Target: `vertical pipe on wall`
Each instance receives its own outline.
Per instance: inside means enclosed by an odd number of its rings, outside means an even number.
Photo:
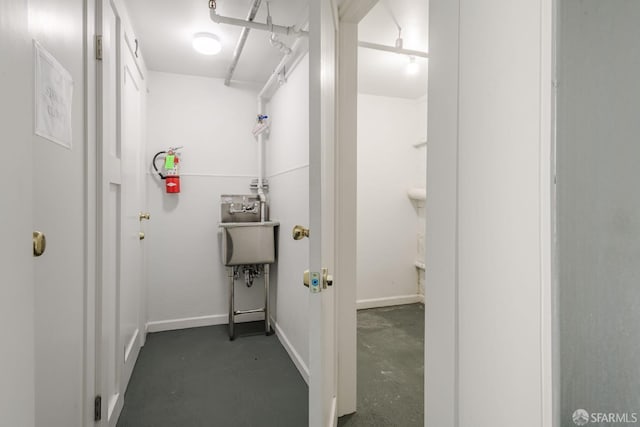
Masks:
[[[262,132],[257,136],[257,140],[258,174],[258,183],[257,187],[258,193],[260,200],[260,217],[261,221],[266,221],[266,208],[265,210],[266,198],[264,192],[264,184],[263,180],[264,176],[264,148],[264,137]],[[265,103],[264,99],[260,96],[258,96],[258,104],[257,106],[259,115],[264,113]]]
[[[292,52],[285,54],[259,94],[257,100],[258,115],[264,114],[266,103],[273,94],[274,87],[277,83],[277,78],[279,73],[285,70],[285,65],[289,68],[288,73],[292,71],[307,51],[307,47],[303,42],[303,37],[297,38],[292,47]],[[264,165],[265,161],[264,148],[264,134],[260,133],[257,137],[258,175],[258,193],[261,203],[261,221],[267,220],[266,215],[266,197],[264,193]]]

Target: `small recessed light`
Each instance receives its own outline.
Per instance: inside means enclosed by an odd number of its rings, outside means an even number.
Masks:
[[[407,74],[414,75],[418,73],[420,68],[420,65],[416,62],[416,58],[414,56],[410,56],[409,61],[409,62],[406,69]]]
[[[194,49],[198,52],[205,55],[215,55],[220,52],[222,47],[219,38],[213,34],[204,32],[195,34],[192,43]]]

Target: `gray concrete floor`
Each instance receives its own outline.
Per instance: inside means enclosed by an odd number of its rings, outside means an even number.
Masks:
[[[408,305],[364,310],[358,312],[358,327],[357,338],[358,385],[357,413],[339,418],[338,426],[351,427],[424,426],[424,307],[421,303]]]
[[[229,342],[226,325],[190,329],[149,334],[138,360],[129,385],[118,427],[269,427],[305,427],[308,419],[308,388],[276,336],[265,336],[262,332],[263,322],[237,324],[238,335],[235,341]],[[400,306],[358,311],[358,413],[339,418],[338,425],[348,427],[423,426],[423,387],[424,307],[420,304]]]
[[[247,426],[301,427],[307,425],[308,415],[308,387],[275,335],[266,337],[263,332],[264,322],[236,324],[237,338],[229,342],[226,325],[181,330],[149,334],[145,345],[142,349],[126,393],[124,406],[117,427],[216,427]]]

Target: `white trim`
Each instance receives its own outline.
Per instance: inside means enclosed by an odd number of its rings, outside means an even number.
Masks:
[[[332,421],[337,420],[337,398],[338,397],[334,396],[331,403],[330,417],[328,426],[331,427],[335,427],[335,425]]]
[[[355,412],[357,404],[357,309],[356,305],[357,293],[357,232],[357,106],[358,102],[357,85],[357,30],[359,21],[373,5],[371,0],[353,0],[342,5],[350,9],[349,16],[355,21],[349,21],[342,17],[338,34],[338,74],[337,87],[338,91],[337,122],[337,141],[335,149],[335,200],[336,252],[335,257],[336,299],[337,321],[340,326],[337,330],[338,340],[338,373],[337,410],[339,416]],[[340,11],[347,14],[347,8]]]
[[[242,179],[251,178],[256,178],[256,175],[226,175],[222,174],[204,173],[195,172],[191,173],[182,173],[181,171],[180,176],[183,177],[187,176],[194,177],[202,177],[225,178],[244,178]],[[156,176],[158,172],[152,171],[147,171],[147,175]]]
[[[542,425],[549,426],[556,424],[554,417],[554,400],[553,325],[553,275],[555,266],[553,261],[554,253],[553,243],[555,239],[552,223],[556,206],[555,191],[552,187],[552,176],[555,159],[553,148],[555,141],[554,127],[555,121],[555,96],[552,82],[555,78],[554,45],[554,0],[549,0],[541,0],[540,49],[540,143],[539,162],[540,231],[540,325],[541,413]]]
[[[115,413],[119,412],[118,408],[122,408],[121,402],[121,398],[122,394],[121,393],[117,393],[112,396],[108,403],[107,410],[108,410],[107,417],[106,419],[109,420],[113,419],[116,423],[117,421],[118,416],[114,417]]]
[[[97,111],[97,88],[95,52],[96,14],[96,7],[95,0],[89,0],[85,2],[84,28],[85,47],[84,70],[85,99],[83,100],[85,116],[85,201],[84,224],[85,239],[84,264],[84,311],[83,374],[83,396],[82,413],[83,425],[91,425],[94,421],[94,412],[92,408],[97,390],[96,340],[96,300],[98,239],[97,234],[98,215],[97,206]]]
[[[308,367],[300,355],[293,346],[288,338],[277,322],[273,322],[274,327],[276,334],[280,342],[285,349],[295,365],[307,385],[309,382],[309,371]]]
[[[133,349],[139,334],[139,328],[136,328],[130,340],[125,349],[124,357],[125,363],[126,364]]]
[[[424,295],[414,294],[416,295],[405,295],[388,297],[369,299],[356,300],[356,306],[358,310],[364,309],[384,307],[417,303],[424,303]]]
[[[228,324],[228,314],[218,314],[216,315],[211,315],[195,317],[181,318],[157,321],[146,322],[146,332],[158,332],[191,328],[218,325]],[[252,313],[236,317],[236,323],[259,321],[264,319],[264,314],[260,313]]]
[[[307,164],[296,166],[276,173],[272,174],[268,177],[269,179],[283,175],[289,173],[307,168],[309,168],[309,164],[307,162]]]

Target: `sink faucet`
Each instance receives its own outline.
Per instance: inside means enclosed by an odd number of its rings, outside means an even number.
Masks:
[[[235,204],[231,203],[229,207],[229,213],[231,214],[242,213],[257,213],[258,211],[259,206],[259,202],[255,202],[250,204],[243,202],[240,208],[238,209],[235,208]]]

